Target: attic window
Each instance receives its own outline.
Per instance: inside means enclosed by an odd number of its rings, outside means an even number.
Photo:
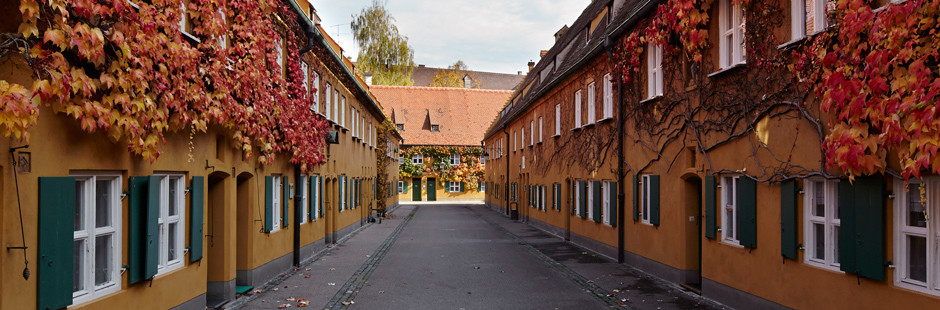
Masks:
[[[431,125],[431,131],[434,132],[439,132],[440,130],[440,129],[439,125]]]
[[[468,89],[472,87],[472,80],[470,76],[468,75],[466,75],[463,80],[464,88],[466,88]]]
[[[404,124],[396,124],[396,129],[399,131],[403,131],[404,129]]]

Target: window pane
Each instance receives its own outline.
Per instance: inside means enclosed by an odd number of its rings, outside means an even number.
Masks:
[[[813,181],[814,195],[814,201],[813,216],[825,217],[825,183],[821,181]]]
[[[917,227],[926,227],[926,220],[924,212],[924,207],[921,196],[920,184],[913,184],[913,183],[908,186],[908,226]]]
[[[833,262],[837,264],[841,263],[839,252],[839,250],[840,226],[834,226],[833,247]]]
[[[728,238],[733,239],[735,238],[734,215],[734,211],[730,209],[726,209],[725,220],[726,223],[727,233]]]
[[[111,190],[111,180],[96,180],[96,207],[95,211],[96,227],[103,227],[110,226],[111,220],[110,204]]]
[[[84,276],[83,272],[85,268],[84,265],[84,240],[80,239],[81,240],[74,240],[73,253],[73,292],[81,291],[84,290]]]
[[[913,280],[924,282],[926,282],[927,266],[927,261],[926,257],[927,247],[926,238],[915,236],[908,236],[908,277]]]
[[[823,260],[825,259],[825,225],[821,224],[813,223],[814,245],[813,258]]]
[[[95,240],[95,285],[98,286],[110,282],[111,274],[111,234],[106,235],[97,236]]]
[[[169,178],[169,203],[168,216],[174,216],[178,214],[178,201],[177,199],[179,178]]]
[[[179,252],[177,240],[177,233],[178,223],[170,223],[168,226],[168,261],[176,260],[179,256]]]
[[[79,231],[84,230],[84,210],[86,206],[84,198],[84,186],[86,182],[85,180],[77,180],[75,184],[76,186],[76,205],[74,217],[74,230]]]

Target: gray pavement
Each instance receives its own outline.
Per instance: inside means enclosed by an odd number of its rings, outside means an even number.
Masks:
[[[478,204],[404,205],[392,213],[392,218],[365,228],[337,246],[327,250],[316,260],[275,281],[253,296],[240,298],[232,307],[247,309],[277,309],[280,305],[300,306],[300,298],[310,303],[309,307],[321,309],[640,309],[717,309],[719,305],[634,269],[589,252],[523,223],[511,221],[501,214]]]

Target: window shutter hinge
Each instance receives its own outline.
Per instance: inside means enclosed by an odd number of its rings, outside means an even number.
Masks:
[[[121,196],[120,194],[120,199],[122,200],[128,196],[129,192],[130,191],[122,191]]]
[[[184,195],[188,195],[192,189],[194,187],[190,186],[184,189]]]

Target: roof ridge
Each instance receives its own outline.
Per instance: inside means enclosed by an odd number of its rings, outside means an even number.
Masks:
[[[443,87],[434,87],[412,86],[402,86],[380,85],[370,85],[369,88],[394,89],[403,89],[426,90],[449,91],[479,92],[486,93],[507,93],[512,94],[515,90],[502,90],[480,89],[465,88]]]

